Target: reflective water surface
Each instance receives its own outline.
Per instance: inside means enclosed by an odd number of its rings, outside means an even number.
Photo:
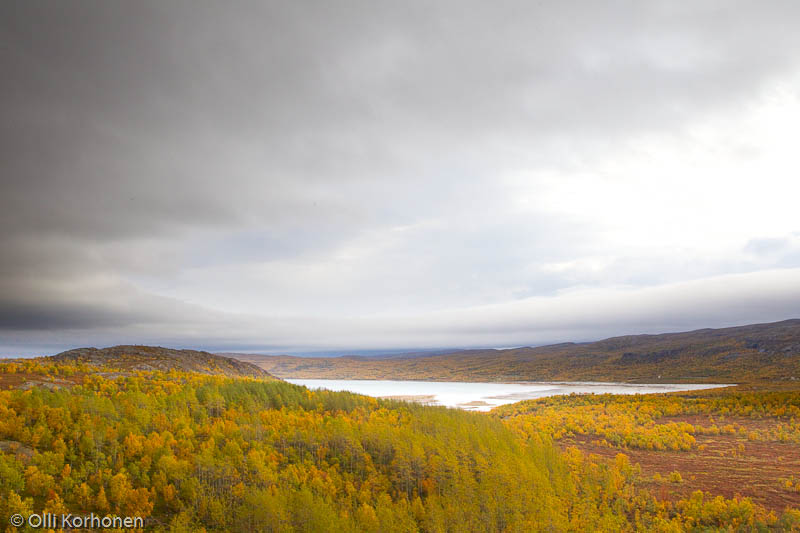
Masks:
[[[414,381],[364,380],[290,379],[285,379],[291,383],[306,386],[313,389],[320,388],[336,391],[344,390],[375,397],[389,397],[431,404],[474,410],[487,411],[494,407],[523,400],[570,393],[590,393],[637,394],[697,390],[727,386],[719,384],[643,384],[580,382],[481,383]]]

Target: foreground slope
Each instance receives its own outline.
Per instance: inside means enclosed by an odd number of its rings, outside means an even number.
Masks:
[[[24,374],[75,381],[71,387],[0,391],[0,516],[43,511],[146,516],[148,527],[178,531],[388,531],[531,531],[568,527],[574,480],[555,448],[543,442],[524,444],[498,420],[463,412],[383,401],[347,393],[315,391],[277,381],[182,372],[139,372],[132,376],[109,379],[97,374],[85,374],[88,365],[48,361],[28,361],[0,365],[0,375]],[[597,519],[610,512],[598,502],[586,500]]]
[[[281,356],[239,356],[282,378],[375,379],[402,379],[468,381],[525,381],[560,380],[564,381],[715,382],[734,382],[766,380],[800,381],[800,319],[720,329],[705,329],[682,333],[624,336],[583,344],[567,343],[535,348],[521,348],[502,350],[474,350],[411,358],[375,359],[362,357],[308,358]]]

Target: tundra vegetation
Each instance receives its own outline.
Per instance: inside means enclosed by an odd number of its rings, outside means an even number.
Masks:
[[[794,505],[779,510],[748,498],[693,489],[689,494],[672,492],[692,483],[686,473],[671,467],[659,481],[629,457],[634,452],[697,454],[700,436],[733,433],[747,443],[775,442],[798,448],[800,393],[788,391],[630,397],[575,396],[523,402],[485,414],[372,398],[344,392],[313,391],[268,377],[233,376],[182,370],[150,371],[89,365],[79,360],[56,361],[41,359],[0,364],[0,509],[0,517],[46,511],[144,516],[147,530],[164,531],[388,532],[613,531],[800,530],[800,513]],[[793,495],[800,478],[784,478],[779,489]],[[708,424],[671,419],[686,416],[704,417]],[[746,425],[749,420],[771,423]],[[587,452],[592,445],[603,453]]]

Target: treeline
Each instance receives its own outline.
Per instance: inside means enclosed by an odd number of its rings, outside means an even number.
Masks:
[[[545,425],[521,438],[506,420],[482,414],[382,400],[341,392],[312,391],[282,382],[178,372],[148,373],[110,378],[91,373],[80,365],[0,366],[0,374],[39,373],[40,379],[67,375],[76,385],[59,388],[35,387],[0,391],[0,517],[44,511],[145,516],[148,529],[159,531],[391,532],[596,531],[677,531],[705,527],[799,528],[800,514],[791,511],[778,518],[746,500],[715,499],[701,494],[675,504],[658,501],[637,485],[637,469],[622,454],[610,465],[572,450],[565,454],[552,444]]]

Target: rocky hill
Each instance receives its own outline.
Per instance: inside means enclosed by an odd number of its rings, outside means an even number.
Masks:
[[[202,351],[172,349],[160,347],[129,345],[122,345],[105,348],[79,348],[63,352],[45,359],[58,362],[83,362],[93,366],[106,367],[123,370],[165,371],[174,370],[188,371],[209,374],[220,374],[228,376],[243,376],[261,378],[268,378],[272,377],[268,372],[254,364]]]

